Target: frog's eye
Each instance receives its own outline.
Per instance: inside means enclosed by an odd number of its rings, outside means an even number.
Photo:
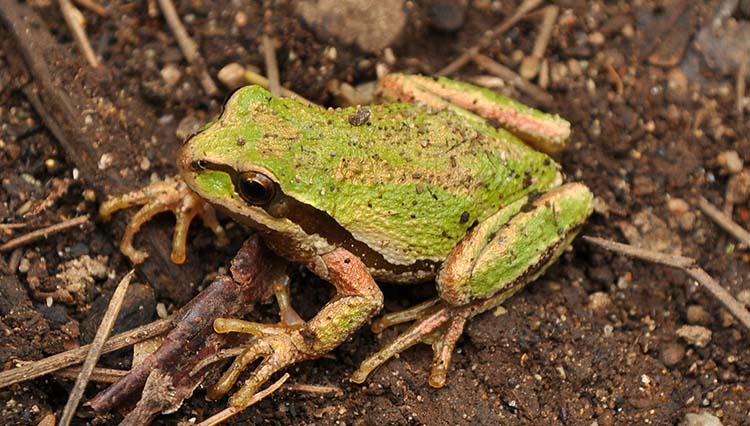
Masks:
[[[264,205],[271,201],[275,194],[275,184],[269,177],[261,173],[254,171],[249,171],[240,175],[236,186],[236,190],[242,198],[250,204],[255,205]]]

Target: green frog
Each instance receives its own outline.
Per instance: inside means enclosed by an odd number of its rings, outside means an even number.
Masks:
[[[548,155],[562,149],[570,137],[570,124],[560,117],[540,112],[489,90],[445,78],[392,74],[378,81],[384,104],[329,110],[274,96],[259,86],[242,87],[231,96],[218,118],[184,141],[179,158],[180,178],[156,183],[144,189],[109,200],[100,209],[105,219],[119,209],[144,204],[127,228],[120,248],[137,264],[147,256],[131,244],[140,225],[159,212],[172,209],[177,216],[172,258],[176,262],[184,261],[187,230],[192,219],[199,215],[224,244],[226,238],[214,212],[214,207],[256,231],[275,254],[302,265],[337,288],[335,296],[310,320],[304,321],[291,309],[286,288],[276,292],[283,318],[279,324],[263,324],[234,319],[217,319],[213,325],[217,333],[240,332],[256,336],[208,394],[215,399],[229,392],[245,367],[261,358],[262,362],[229,401],[239,411],[274,373],[300,361],[317,358],[335,348],[382,310],[383,296],[375,281],[406,284],[435,281],[438,297],[403,311],[386,314],[371,325],[375,333],[397,324],[413,322],[401,335],[361,363],[350,379],[361,384],[373,370],[398,353],[419,342],[430,344],[435,352],[428,384],[443,387],[456,343],[469,319],[498,305],[543,273],[565,250],[592,212],[593,196],[587,187],[579,183],[564,183],[559,165]]]

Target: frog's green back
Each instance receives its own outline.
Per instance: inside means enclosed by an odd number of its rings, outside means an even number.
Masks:
[[[453,111],[431,112],[417,105],[395,104],[370,106],[370,118],[365,124],[353,125],[348,121],[357,108],[326,111],[315,107],[307,107],[291,99],[275,98],[262,88],[252,86],[241,89],[230,99],[221,118],[206,131],[212,137],[202,138],[205,147],[195,147],[220,156],[226,163],[242,171],[250,165],[262,166],[274,174],[285,194],[327,213],[359,240],[364,242],[394,264],[409,264],[420,259],[439,261],[444,259],[475,221],[480,221],[524,194],[547,189],[558,176],[557,168],[549,157],[528,147],[507,132],[490,127],[474,117],[461,117]]]

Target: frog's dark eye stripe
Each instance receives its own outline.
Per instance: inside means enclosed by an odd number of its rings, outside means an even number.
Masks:
[[[275,192],[275,183],[267,176],[261,173],[254,171],[250,171],[241,174],[235,184],[237,192],[244,200],[253,205],[262,206],[268,203],[274,198]]]

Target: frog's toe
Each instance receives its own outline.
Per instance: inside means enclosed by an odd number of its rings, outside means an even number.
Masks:
[[[457,340],[461,335],[467,320],[472,313],[469,307],[459,307],[451,306],[435,299],[401,312],[386,315],[374,323],[373,330],[378,331],[395,324],[416,320],[416,322],[394,340],[385,346],[379,351],[367,358],[353,374],[351,380],[356,383],[363,383],[370,373],[389,359],[416,344],[421,342],[432,345],[434,355],[432,370],[429,381],[430,385],[434,387],[442,387],[445,383],[447,372]]]
[[[263,324],[231,319],[220,319],[215,321],[214,326],[215,330],[220,333],[233,332],[247,333],[256,336],[255,340],[238,356],[216,384],[206,391],[210,399],[219,399],[230,391],[245,368],[259,359],[264,358],[239,390],[231,396],[229,402],[234,409],[241,410],[251,404],[255,395],[263,384],[269,380],[273,374],[307,357],[299,350],[293,338],[297,328],[280,325]]]
[[[142,225],[158,214],[169,211],[173,212],[177,218],[173,238],[171,258],[174,263],[180,264],[185,261],[188,229],[196,215],[200,216],[205,226],[211,229],[217,237],[217,244],[221,246],[226,245],[229,241],[222,227],[217,220],[213,207],[204,201],[192,191],[188,187],[180,178],[169,178],[163,181],[155,182],[142,189],[107,200],[100,208],[100,216],[105,220],[109,220],[114,212],[136,206],[142,206],[129,222],[126,229],[120,245],[121,251],[136,264],[141,263],[147,258],[147,253],[133,248],[133,238]]]

